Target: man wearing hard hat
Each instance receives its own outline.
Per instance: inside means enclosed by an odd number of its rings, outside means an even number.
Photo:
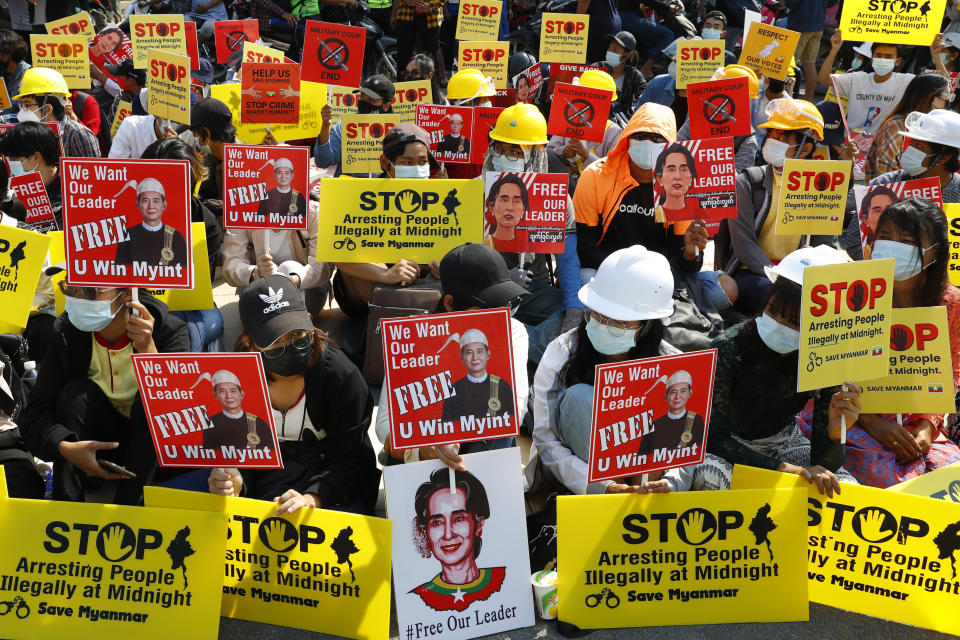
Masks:
[[[666,383],[665,399],[668,407],[667,413],[654,421],[652,430],[643,437],[640,444],[639,453],[649,455],[659,449],[673,449],[690,446],[694,443],[703,444],[704,428],[703,417],[686,408],[692,394],[692,375],[685,370],[678,370],[669,377]]]
[[[504,426],[516,417],[512,389],[503,379],[487,372],[487,365],[491,355],[487,339],[484,333],[476,329],[469,329],[460,336],[454,334],[444,346],[452,341],[458,341],[460,346],[460,358],[468,374],[455,382],[453,386],[455,394],[444,401],[442,417],[443,421],[459,425],[462,417],[474,416],[475,418],[496,417],[505,417]]]
[[[128,182],[121,191],[136,184],[137,196],[137,206],[143,222],[128,228],[128,239],[118,244],[115,260],[117,264],[130,264],[134,262],[144,262],[151,265],[159,264],[164,266],[185,265],[188,258],[185,239],[181,233],[170,225],[164,224],[162,219],[166,204],[164,186],[155,178],[146,178],[137,185],[135,181]]]
[[[210,379],[213,386],[215,395],[223,410],[209,417],[211,428],[204,430],[203,446],[207,448],[229,447],[261,449],[271,446],[273,439],[267,423],[261,418],[242,409],[244,394],[240,380],[235,374],[226,370],[218,370]]]
[[[287,158],[278,158],[274,165],[274,175],[276,182],[276,188],[267,191],[267,198],[260,203],[257,213],[269,221],[271,215],[291,216],[298,217],[306,215],[307,209],[305,196],[291,186],[295,175],[292,161]]]
[[[66,115],[66,107],[71,94],[63,77],[57,70],[40,67],[33,67],[25,72],[21,81],[19,93],[11,99],[19,102],[18,122],[59,122],[63,156],[68,157],[84,157],[97,158],[101,156],[99,142],[95,134],[83,124],[74,120]]]

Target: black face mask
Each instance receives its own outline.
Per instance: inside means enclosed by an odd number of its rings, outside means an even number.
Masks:
[[[358,102],[358,114],[377,114],[382,113],[383,106],[372,105],[372,103],[362,100]]]
[[[260,357],[266,369],[280,376],[286,377],[295,375],[304,371],[308,364],[314,349],[299,350],[288,346],[279,357],[273,358]]]

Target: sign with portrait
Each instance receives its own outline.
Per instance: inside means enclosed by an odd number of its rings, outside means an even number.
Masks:
[[[241,20],[219,20],[214,23],[214,38],[217,60],[217,64],[225,64],[233,60],[241,60],[245,43],[256,43],[259,39],[259,24],[257,19],[245,19]]]
[[[35,171],[11,177],[9,185],[9,193],[22,203],[26,211],[24,222],[31,230],[43,233],[49,231],[57,230],[56,218],[40,173]]]
[[[467,471],[452,471],[438,460],[391,466],[384,469],[388,516],[394,524],[393,547],[393,574],[396,587],[397,623],[402,635],[420,639],[438,637],[463,640],[531,626],[535,623],[531,594],[530,569],[526,536],[517,534],[517,526],[525,517],[519,448],[513,447],[463,456]]]
[[[536,101],[543,83],[543,72],[540,63],[536,63],[523,71],[512,78],[512,84],[516,91],[515,98],[517,102],[532,103]]]
[[[458,57],[460,68],[467,69],[478,69],[485,77],[492,78],[496,89],[506,89],[508,80],[509,42],[459,41]]]
[[[750,112],[749,80],[743,77],[732,78],[705,82],[693,82],[687,85],[688,112],[690,124],[690,134],[693,139],[706,139],[720,136],[729,137],[748,135],[752,132]]]
[[[3,310],[3,320],[7,323],[20,327],[25,327],[30,314],[34,296],[51,240],[51,236],[7,225],[0,225],[0,306]]]
[[[169,311],[194,311],[210,309],[214,308],[211,277],[204,277],[209,271],[209,261],[205,224],[201,222],[192,222],[193,254],[193,261],[195,273],[201,274],[196,280],[195,286],[191,289],[144,289],[145,292],[153,296],[166,304]],[[55,298],[58,298],[58,311],[62,311],[62,297],[58,288],[55,288]],[[55,262],[52,255],[51,262]]]
[[[430,136],[430,149],[438,162],[469,163],[471,158],[470,152],[474,118],[472,108],[437,105],[418,104],[417,109],[416,124],[425,130]]]
[[[456,40],[481,41],[497,41],[499,37],[499,30],[504,4],[502,0],[462,0],[459,4],[455,36]]]
[[[842,235],[844,216],[851,175],[851,162],[847,160],[821,160],[788,158],[784,164],[777,208],[774,231],[775,235]]]
[[[133,354],[132,358],[143,404],[160,466],[195,468],[229,467],[278,469],[283,468],[273,422],[273,416],[260,353],[193,354]],[[276,304],[276,300],[265,300],[264,304]]]
[[[891,183],[865,186],[857,185],[853,187],[862,245],[865,260],[871,257],[874,236],[880,216],[889,205],[911,198],[929,199],[942,208],[954,206],[943,203],[939,178],[931,177]],[[950,277],[955,277],[952,269]]]
[[[181,56],[188,56],[185,34],[184,19],[182,15],[174,14],[132,14],[129,18],[130,35],[135,69],[147,68],[148,49],[154,49]]]
[[[225,229],[289,229],[308,230],[308,212],[309,148],[281,145],[261,146],[232,144],[224,146],[224,207],[223,220]]]
[[[742,48],[738,63],[754,70],[757,75],[779,80],[785,80],[788,73],[791,61],[800,38],[800,33],[757,21],[750,24],[745,33]]]
[[[300,68],[298,64],[276,63],[247,63],[241,66],[241,121],[249,123],[274,123],[295,124],[299,121],[300,105]]]
[[[737,216],[735,151],[732,138],[714,138],[673,142],[666,145],[656,160],[653,172],[653,184],[655,208],[655,219],[660,222],[677,222],[701,218],[713,220]]]
[[[306,32],[301,67],[302,79],[314,82],[359,87],[361,82],[367,30],[361,27],[309,20],[306,24]]]
[[[30,49],[34,65],[56,70],[63,76],[68,88],[88,90],[91,86],[90,69],[90,62],[87,37],[83,35],[50,35],[30,34]]]
[[[590,16],[586,14],[556,13],[543,12],[542,17],[540,35],[540,54],[538,58],[540,62],[559,63],[583,63],[587,62],[586,58]]]
[[[147,79],[147,111],[151,115],[183,124],[190,124],[190,78],[190,62],[187,56],[173,54],[151,48],[148,52]]]
[[[564,252],[564,241],[567,222],[568,190],[568,177],[564,174],[485,172],[484,241],[500,252],[519,253],[544,253],[557,254]]]
[[[606,90],[572,84],[559,83],[555,87],[551,104],[547,131],[548,135],[555,135],[598,143],[603,140],[609,115],[613,92]]]

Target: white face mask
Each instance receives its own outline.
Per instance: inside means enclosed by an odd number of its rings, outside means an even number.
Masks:
[[[718,40],[722,38],[722,31],[716,29],[704,28],[701,35],[704,40]]]
[[[896,60],[881,58],[872,58],[873,69],[877,75],[884,76],[892,72],[896,64]]]
[[[656,159],[665,147],[665,143],[659,143],[646,140],[640,140],[630,139],[629,144],[628,153],[631,160],[635,165],[642,169],[652,169],[655,165]]]
[[[777,353],[784,354],[790,353],[798,350],[800,345],[800,332],[794,329],[781,324],[767,314],[764,313],[755,320],[759,336],[766,346]]]
[[[928,169],[922,164],[928,156],[916,147],[910,146],[902,153],[900,162],[901,168],[908,176],[917,176],[923,173]]]
[[[32,110],[21,106],[21,107],[18,113],[18,122],[40,122],[41,119],[37,112],[43,107]]]
[[[668,67],[667,71],[670,76],[675,79],[676,77],[677,66],[675,61],[671,61],[668,66]]]
[[[786,159],[786,155],[791,146],[784,142],[777,140],[768,137],[763,146],[762,155],[764,161],[773,166],[779,168],[783,167]]]
[[[635,346],[637,330],[623,332],[623,335],[614,335],[611,331],[611,327],[602,324],[591,316],[586,325],[586,332],[591,343],[598,353],[605,355],[615,355],[627,352]]]
[[[424,165],[394,165],[395,173],[395,178],[400,179],[428,179],[430,176],[430,167],[428,163]]]
[[[494,153],[492,156],[492,163],[495,171],[508,172],[523,172],[526,165],[526,159],[516,159]]]
[[[894,281],[902,281],[914,277],[927,267],[922,265],[921,252],[917,246],[896,241],[884,240],[877,240],[874,244],[870,259],[895,258]],[[923,249],[923,254],[935,246],[935,244]]]

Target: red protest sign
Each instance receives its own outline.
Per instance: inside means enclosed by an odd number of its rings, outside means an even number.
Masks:
[[[484,228],[485,242],[489,242],[498,252],[529,253],[563,253],[567,214],[568,175],[564,174],[485,172],[485,203]]]
[[[185,39],[188,57],[190,58],[190,70],[199,70],[199,56],[197,32],[197,26],[195,22],[185,21],[184,25],[185,29]]]
[[[495,95],[491,97],[491,106],[502,109],[512,106],[517,102],[516,94],[517,90],[513,88],[509,88],[505,89],[497,89]]]
[[[60,167],[63,184],[63,223],[66,249],[67,281],[71,285],[193,289],[193,275],[189,163],[184,160],[154,160],[62,158]]]
[[[548,134],[594,142],[602,141],[605,131],[613,95],[612,91],[570,84],[561,83],[556,85],[553,97],[547,131]]]
[[[535,101],[543,83],[542,69],[540,63],[536,63],[519,74],[512,79],[516,92],[516,102],[531,103]]]
[[[474,119],[471,143],[471,157],[470,162],[473,164],[483,164],[490,140],[488,135],[495,127],[498,118],[503,109],[502,107],[476,107],[474,110]]]
[[[687,84],[687,96],[691,137],[702,139],[720,136],[730,137],[750,134],[752,130],[748,79],[743,77]]]
[[[259,30],[258,19],[245,19],[243,20],[228,20],[215,22],[214,26],[215,32],[214,37],[218,64],[225,64],[233,58],[239,59],[245,42],[255,43],[259,38]]]
[[[700,464],[703,460],[712,401],[716,349],[703,351],[596,366],[592,429],[589,460],[589,482],[614,480],[677,467]]]
[[[60,124],[56,122],[45,121],[40,124],[43,124],[50,128],[57,137],[58,143],[59,144],[61,157],[63,157],[63,145],[62,140],[60,137]],[[16,126],[19,123],[0,123],[0,135]],[[8,174],[9,172],[9,166],[8,168]]]
[[[736,200],[735,155],[732,138],[717,138],[715,139],[680,141],[667,145],[658,157],[654,169],[654,181],[655,219],[662,222],[675,222],[699,218],[716,219],[737,216]]]
[[[942,208],[943,204],[939,178],[931,177],[884,184],[865,186],[853,186],[854,194],[865,258],[869,258],[874,234],[880,216],[889,205],[911,198],[929,199]]]
[[[361,81],[366,33],[365,28],[308,20],[302,60],[302,80],[353,87],[358,87]]]
[[[45,187],[39,172],[32,172],[10,178],[10,191],[24,205],[26,212],[24,223],[34,231],[44,232],[57,230],[56,219]]]
[[[90,42],[89,49],[90,62],[95,65],[105,74],[115,80],[114,76],[105,69],[105,65],[119,65],[123,60],[134,57],[130,38],[121,30],[115,26],[103,28]]]
[[[309,149],[305,147],[287,146],[260,146],[233,144],[224,146],[224,227],[228,229],[293,229],[304,230],[308,228],[307,194],[309,175]]]
[[[437,314],[381,321],[392,446],[393,450],[516,436],[518,430],[509,309]]]
[[[160,466],[210,468],[223,467],[283,469],[262,362],[259,353],[200,354],[196,353],[174,354],[136,354],[132,356],[141,397]]]
[[[470,139],[473,129],[473,109],[469,107],[458,107],[420,104],[417,108],[416,124],[428,132],[431,140],[430,149],[437,160],[441,162],[462,163],[467,163],[471,162]]]
[[[591,65],[574,63],[551,63],[547,86],[547,91],[548,97],[552,95],[555,89],[556,83],[571,83],[574,77],[579,77],[584,71],[597,68]]]
[[[241,123],[252,123],[295,124],[299,122],[300,100],[300,66],[295,64],[257,63],[244,63],[241,69]]]

